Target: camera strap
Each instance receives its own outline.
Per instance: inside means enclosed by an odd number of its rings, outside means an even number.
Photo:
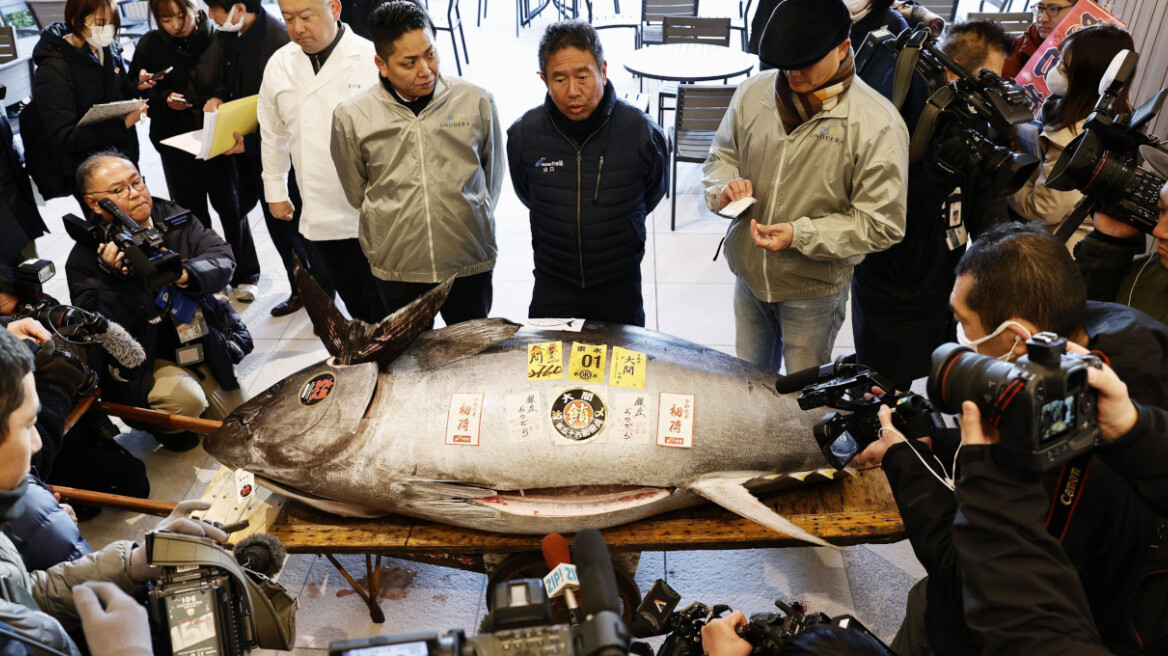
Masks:
[[[932,144],[932,140],[941,115],[956,98],[956,93],[951,86],[943,86],[930,96],[919,118],[910,143],[909,163],[916,163],[923,158]]]
[[[1051,501],[1051,507],[1046,521],[1047,531],[1061,543],[1065,536],[1071,520],[1081,496],[1091,464],[1091,454],[1087,453],[1063,464]]]

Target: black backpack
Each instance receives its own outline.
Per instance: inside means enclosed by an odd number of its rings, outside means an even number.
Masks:
[[[37,106],[36,99],[34,99],[22,109],[19,115],[20,132],[24,148],[26,170],[45,200],[72,195],[75,183],[62,173],[53,152]]]

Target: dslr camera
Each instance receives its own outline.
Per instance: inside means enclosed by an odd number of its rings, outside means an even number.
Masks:
[[[1098,103],[1087,119],[1082,133],[1066,147],[1053,167],[1046,183],[1048,187],[1062,191],[1078,190],[1086,196],[1073,211],[1067,223],[1073,223],[1072,232],[1080,224],[1092,207],[1097,205],[1101,211],[1150,235],[1158,222],[1159,191],[1166,182],[1164,178],[1141,168],[1140,146],[1153,146],[1159,142],[1143,131],[1161,108],[1168,90],[1162,89],[1150,100],[1130,114],[1115,115],[1118,95],[1134,76],[1139,55],[1124,49],[1112,61],[1100,82]]]
[[[1022,90],[1018,85],[987,70],[972,74],[936,46],[936,37],[925,27],[907,29],[895,36],[886,30],[878,30],[869,34],[856,57],[856,73],[867,83],[888,98],[904,116],[912,132],[910,146],[910,163],[916,163],[928,156],[949,175],[962,181],[975,178],[987,180],[991,196],[1000,197],[1013,193],[1022,187],[1039,165],[1039,160],[1032,155],[1016,153],[995,141],[1012,137],[1014,126],[1034,120]],[[910,95],[928,98],[918,118],[915,114],[917,107],[904,107]],[[959,77],[949,83],[946,69]]]
[[[1101,366],[1098,357],[1066,353],[1066,339],[1049,332],[1034,335],[1027,343],[1027,354],[1013,364],[975,353],[970,348],[952,343],[942,345],[933,352],[928,388],[929,399],[944,413],[957,414],[965,400],[976,402],[984,420],[1000,431],[1001,441],[993,447],[994,460],[1000,465],[1020,471],[1036,473],[1046,471],[1093,449],[1101,435],[1096,421],[1097,393],[1087,382],[1087,368]]]
[[[234,548],[234,557],[211,539],[166,532],[151,532],[145,537],[149,564],[163,568],[163,575],[150,585],[147,604],[154,638],[154,653],[178,656],[241,656],[254,648],[292,650],[295,639],[295,615],[297,603],[282,586],[270,579],[282,568],[286,553],[277,538],[258,534],[241,540]]]
[[[103,336],[109,328],[109,322],[105,317],[73,306],[63,305],[43,291],[43,284],[56,275],[55,265],[51,261],[42,259],[29,259],[17,265],[14,275],[14,286],[19,303],[15,312],[18,318],[32,317],[66,342],[86,344],[101,344]]]
[[[182,259],[177,253],[164,249],[164,233],[191,220],[190,213],[184,212],[155,223],[152,227],[139,225],[127,215],[108,197],[98,202],[100,207],[112,217],[112,221],[87,222],[75,215],[67,214],[63,217],[66,230],[74,240],[95,250],[101,244],[112,241],[125,255],[125,261],[131,275],[137,275],[150,291],[156,291],[178,280],[182,274]],[[106,273],[120,273],[99,257],[99,268]]]

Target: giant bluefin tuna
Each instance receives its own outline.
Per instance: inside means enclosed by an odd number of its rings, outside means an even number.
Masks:
[[[333,357],[285,378],[242,405],[205,442],[206,451],[228,466],[252,471],[260,481],[289,496],[338,514],[373,516],[393,512],[470,528],[502,532],[543,534],[613,526],[709,500],[782,533],[826,545],[759,502],[747,489],[779,476],[799,478],[828,466],[811,432],[819,414],[801,411],[794,395],[779,395],[775,389],[777,375],[725,354],[659,332],[591,321],[556,327],[521,326],[502,319],[483,319],[427,331],[449,288],[450,280],[376,326],[346,320],[302,270],[299,285],[317,332]]]

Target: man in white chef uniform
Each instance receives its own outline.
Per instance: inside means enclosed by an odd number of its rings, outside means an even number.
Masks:
[[[330,143],[333,109],[341,102],[378,83],[377,69],[369,65],[375,55],[374,45],[339,21],[341,6],[340,0],[280,0],[279,6],[291,41],[272,56],[265,70],[259,95],[258,114],[262,139],[263,181],[272,216],[291,221],[294,209],[288,197],[287,176],[292,165],[303,201],[299,233],[317,246],[337,291],[352,317],[375,323],[385,315],[367,259],[357,241],[359,213],[348,204],[331,160]]]

